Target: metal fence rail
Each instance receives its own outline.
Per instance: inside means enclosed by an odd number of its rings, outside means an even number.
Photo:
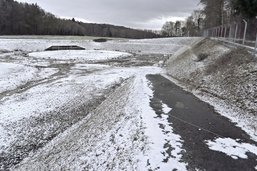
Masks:
[[[244,46],[249,48],[253,50],[253,55],[257,54],[257,27],[251,28],[253,27],[249,27],[249,23],[245,20],[242,20],[242,21],[224,25],[219,26],[207,29],[203,33],[205,37],[210,37],[236,44],[244,45]]]

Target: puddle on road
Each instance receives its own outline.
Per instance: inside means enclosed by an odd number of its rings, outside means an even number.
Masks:
[[[180,102],[176,102],[176,103],[175,107],[180,109],[184,109],[185,107],[184,103]]]

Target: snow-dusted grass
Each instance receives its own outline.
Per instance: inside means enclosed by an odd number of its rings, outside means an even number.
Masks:
[[[244,159],[248,159],[248,157],[246,153],[252,153],[256,155],[257,155],[257,147],[254,145],[247,143],[241,143],[236,140],[229,138],[217,138],[216,140],[212,141],[209,140],[205,142],[207,143],[207,144],[211,150],[218,151],[226,154],[234,159],[238,159],[239,158]]]
[[[0,63],[0,93],[5,91],[12,90],[18,87],[19,86],[26,84],[27,82],[41,79],[46,78],[56,72],[56,70],[48,68],[49,69],[42,69],[40,70],[36,68],[28,66],[20,65],[21,64],[4,63]]]
[[[96,90],[106,89],[107,87],[119,82],[123,79],[128,78],[134,74],[135,70],[117,69],[103,71],[96,73],[83,76],[70,75],[68,78],[64,78],[48,84],[43,84],[32,88],[20,94],[16,94],[8,98],[8,100],[5,100],[0,107],[0,123],[14,122],[18,120],[32,116],[36,116],[42,113],[49,112],[73,99],[77,96],[84,95],[84,98],[90,98]]]
[[[36,52],[30,53],[29,56],[37,58],[53,59],[64,60],[70,60],[89,61],[104,60],[120,58],[127,57],[131,55],[132,54],[121,52],[109,51],[91,50],[62,50],[58,51],[52,51]]]

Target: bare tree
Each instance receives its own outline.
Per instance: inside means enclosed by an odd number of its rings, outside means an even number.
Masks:
[[[161,33],[163,36],[168,36],[169,37],[174,36],[174,32],[175,34],[174,29],[174,23],[170,21],[168,21],[163,25]]]

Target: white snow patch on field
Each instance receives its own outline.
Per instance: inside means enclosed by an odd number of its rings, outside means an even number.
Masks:
[[[108,67],[99,65],[91,65],[93,66],[87,65],[79,64],[77,69],[82,67],[90,70],[94,70],[91,68],[103,69],[87,75],[88,74],[76,75],[76,73],[67,77],[68,78],[63,78],[56,81],[36,86],[29,89],[24,92],[17,94],[11,96],[3,99],[0,105],[0,130],[6,130],[7,132],[2,131],[0,142],[0,149],[7,147],[10,142],[18,138],[14,133],[10,133],[14,130],[8,130],[7,127],[12,124],[24,119],[29,121],[31,117],[32,118],[36,118],[46,114],[50,112],[55,111],[62,107],[69,104],[76,99],[81,99],[80,101],[85,103],[91,100],[96,96],[100,95],[104,90],[109,89],[114,85],[121,83],[125,79],[129,78],[133,76],[138,72],[140,73],[143,70],[149,70],[149,72],[153,72],[153,68],[146,69],[147,67],[141,68],[114,68],[112,69]],[[41,128],[46,130],[49,128]],[[72,73],[74,73],[71,69]]]
[[[132,54],[121,52],[110,51],[96,50],[61,50],[57,51],[51,51],[37,52],[29,53],[29,56],[37,58],[55,59],[62,60],[82,60],[86,61],[105,60],[110,59],[127,57],[131,55]]]
[[[251,144],[247,143],[241,143],[233,139],[229,138],[217,138],[216,140],[212,141],[210,140],[206,141],[207,144],[211,150],[218,151],[226,154],[234,159],[242,158],[243,159],[248,159],[247,153],[252,153],[256,155],[257,155],[257,147]]]
[[[18,64],[4,63],[0,63],[0,93],[8,90],[12,90],[16,88],[21,85],[25,84],[30,81],[38,80],[44,78],[45,78],[55,73],[56,71],[53,69],[47,68],[49,69],[44,69],[40,70],[36,68],[28,66]]]
[[[57,107],[63,105],[77,96],[82,92],[86,95],[90,97],[92,93],[99,89],[104,89],[113,84],[120,81],[120,79],[125,79],[133,75],[135,71],[132,69],[114,69],[91,74],[93,75],[81,76],[71,75],[67,78],[62,79],[49,84],[45,84],[34,87],[21,94],[16,94],[5,100],[0,106],[0,123],[13,122],[24,118],[28,118],[33,115],[34,116],[41,113],[53,111]]]

